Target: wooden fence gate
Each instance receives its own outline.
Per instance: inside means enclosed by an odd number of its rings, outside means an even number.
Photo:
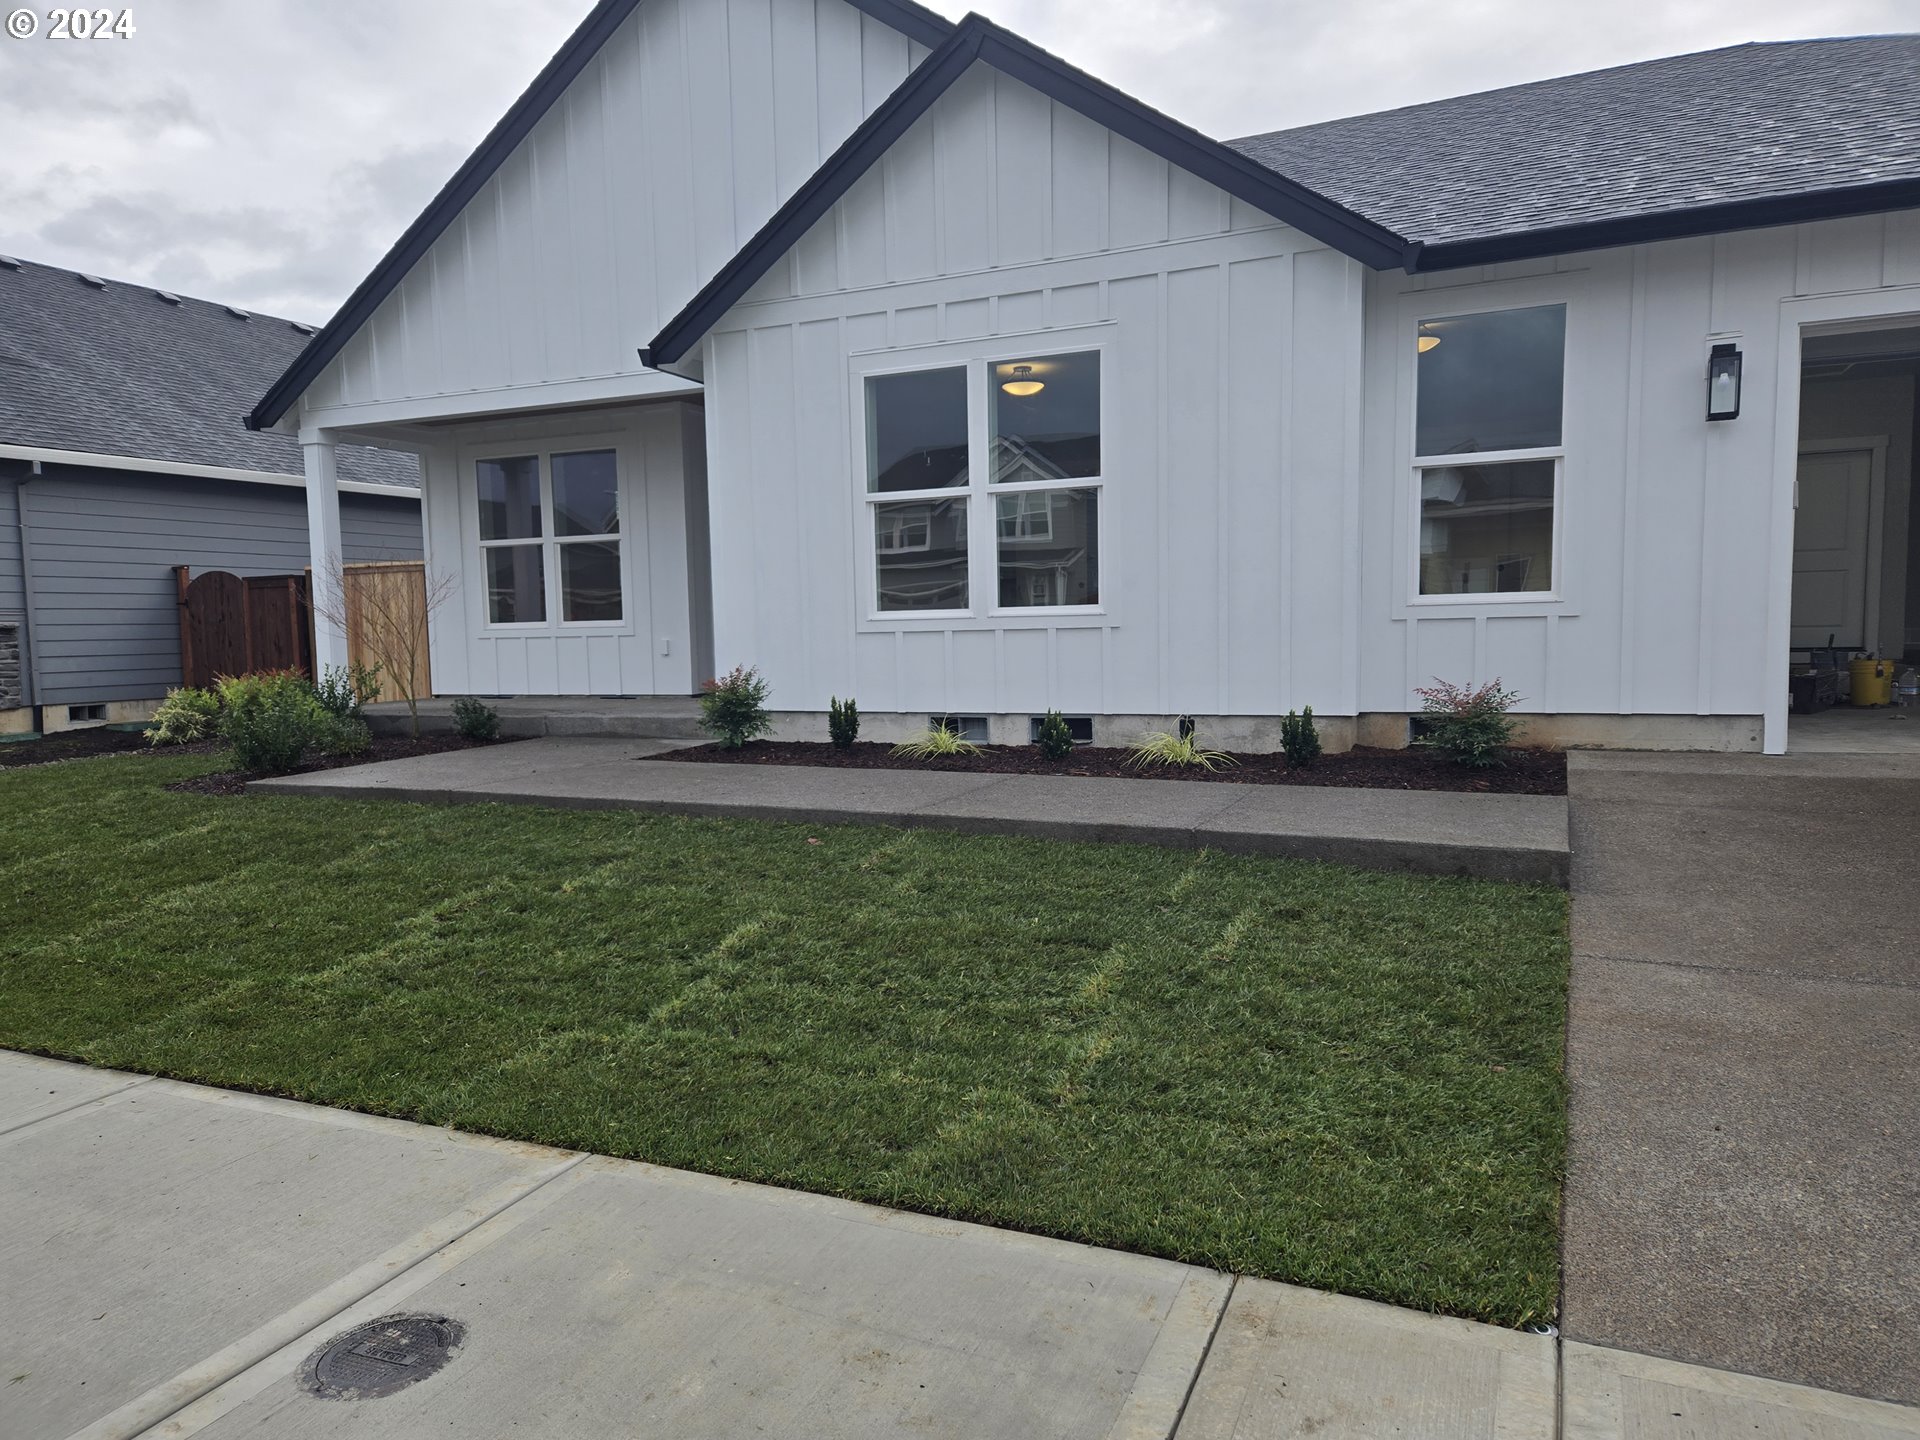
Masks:
[[[289,668],[312,676],[312,647],[307,578],[300,574],[242,577],[223,571],[208,571],[189,579],[190,566],[175,566],[183,677],[187,686],[210,687],[219,676]]]

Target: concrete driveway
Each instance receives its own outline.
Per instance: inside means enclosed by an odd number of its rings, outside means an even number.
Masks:
[[[1861,1394],[1920,1404],[1920,877],[1920,756],[1684,756],[1580,754],[1572,758],[1574,972],[1570,1016],[1571,1163],[1565,1210],[1566,1332],[1570,1337]]]

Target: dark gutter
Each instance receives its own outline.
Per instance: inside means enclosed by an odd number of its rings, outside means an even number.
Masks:
[[[1920,207],[1920,179],[1909,178],[1791,195],[1728,202],[1514,233],[1480,239],[1411,245],[1403,266],[1408,273],[1428,272],[1733,231],[1770,227]]]
[[[1169,118],[975,14],[970,14],[710,281],[639,353],[644,365],[663,370],[684,356],[934,103],[976,60],[990,65],[1240,199],[1378,270],[1404,262],[1408,242],[1389,230]]]
[[[640,0],[600,0],[483,141],[244,420],[248,430],[264,430],[279,421],[499,169],[638,4]],[[912,0],[849,0],[856,8],[930,48],[942,43],[951,31],[951,23]]]

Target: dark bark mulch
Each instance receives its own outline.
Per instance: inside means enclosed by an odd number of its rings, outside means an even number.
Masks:
[[[351,756],[323,756],[284,774],[301,774],[512,742],[508,739],[475,742],[453,734],[429,734],[416,739],[409,737],[375,736],[367,753]],[[268,777],[237,770],[227,770],[190,778],[165,786],[169,791],[226,796],[243,794],[249,781]],[[202,749],[213,752],[218,746],[170,748],[166,753],[190,753]]]
[[[32,740],[8,741],[0,744],[0,769],[33,765],[147,748],[147,743],[142,732],[103,728],[87,728],[57,733]]]
[[[1049,761],[1033,746],[986,746],[980,755],[921,760],[893,756],[885,743],[858,743],[844,750],[818,742],[757,741],[735,751],[709,744],[648,758],[670,761],[1079,776],[1139,779],[1518,794],[1566,794],[1565,752],[1534,748],[1513,748],[1502,767],[1470,771],[1432,750],[1359,748],[1323,756],[1308,768],[1295,770],[1277,753],[1236,753],[1238,764],[1211,771],[1193,767],[1127,768],[1128,750],[1117,748],[1078,747],[1064,761]]]

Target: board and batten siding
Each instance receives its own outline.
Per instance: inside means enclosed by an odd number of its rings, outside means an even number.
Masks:
[[[1845,295],[1886,316],[1920,315],[1920,213],[1910,211],[1681,240],[1424,277],[1379,273],[1368,278],[1360,708],[1387,713],[1419,708],[1412,690],[1436,677],[1477,684],[1497,678],[1523,694],[1525,712],[1596,715],[1759,716],[1784,692],[1785,654],[1773,654],[1766,621],[1777,587],[1791,582],[1775,561],[1777,425],[1782,330],[1809,297]],[[1417,523],[1411,462],[1415,331],[1424,317],[1547,302],[1569,306],[1558,600],[1410,605]],[[1736,342],[1744,356],[1742,415],[1726,422],[1705,422],[1706,360],[1712,343]]]
[[[492,695],[689,695],[713,672],[707,617],[706,526],[700,407],[687,401],[657,401],[643,405],[573,412],[554,417],[496,420],[447,429],[444,441],[423,454],[427,561],[432,585],[446,588],[429,625],[431,663],[437,693]],[[617,625],[567,626],[552,614],[540,625],[496,627],[488,623],[485,567],[481,558],[476,468],[479,453],[500,455],[603,448],[616,451],[624,615]]]
[[[1298,705],[1351,714],[1355,687],[1357,493],[1362,272],[1357,264],[991,68],[977,64],[945,93],[703,342],[717,665],[759,664],[781,710],[824,710],[831,695],[854,695],[867,712],[1272,715]],[[870,617],[865,605],[864,478],[853,413],[861,370],[1086,347],[1103,352],[1102,608],[1082,615],[994,616],[978,594],[973,618]]]
[[[305,495],[302,488],[62,466],[20,485],[31,548],[33,642],[41,705],[156,699],[181,680],[174,565],[228,570],[241,575],[297,573],[309,562]],[[410,494],[388,498],[351,492],[341,496],[342,541],[348,562],[420,557],[419,504]]]
[[[646,0],[615,32],[501,168],[306,393],[302,405],[323,424],[351,424],[356,406],[621,376],[662,380],[640,366],[637,349],[714,274],[924,57],[925,48],[841,0]]]

